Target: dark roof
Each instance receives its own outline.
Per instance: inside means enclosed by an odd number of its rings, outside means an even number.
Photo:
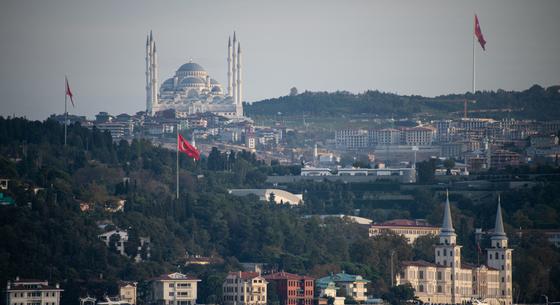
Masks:
[[[264,276],[265,279],[270,280],[281,280],[285,279],[296,280],[314,280],[314,278],[307,276],[303,275],[303,276],[295,274],[282,271],[283,272],[278,272],[274,273]]]
[[[427,267],[446,267],[444,266],[440,266],[434,263],[428,262],[423,260],[420,260],[416,261],[403,261],[402,264],[404,266],[410,266]]]
[[[439,227],[432,226],[424,222],[420,222],[416,220],[402,219],[396,219],[387,221],[384,222],[379,224],[375,224],[371,226],[385,226],[404,227],[420,227],[433,228],[437,228]]]

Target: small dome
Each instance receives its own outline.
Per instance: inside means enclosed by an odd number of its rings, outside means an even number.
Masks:
[[[180,84],[185,86],[192,85],[204,85],[205,83],[205,81],[199,78],[195,77],[187,77],[182,80],[181,80]]]
[[[218,86],[214,86],[211,91],[216,93],[220,93],[221,92],[221,88]]]
[[[172,78],[170,78],[166,80],[162,83],[161,87],[164,89],[172,89],[174,84],[174,82]]]
[[[205,71],[205,69],[197,63],[190,62],[185,64],[184,64],[177,70],[180,71]]]

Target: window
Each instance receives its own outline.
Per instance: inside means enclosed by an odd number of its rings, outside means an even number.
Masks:
[[[424,272],[423,271],[419,271],[419,279],[424,279]]]
[[[447,249],[443,249],[443,256],[447,256]]]
[[[438,293],[442,293],[443,292],[442,287],[443,286],[438,285],[437,287],[437,291]]]
[[[442,273],[443,272],[439,271],[437,273],[437,280],[442,280]],[[442,287],[438,286],[438,290]],[[439,290],[438,292],[440,292]]]
[[[174,292],[169,292],[169,296],[174,296]]]
[[[173,283],[169,283],[168,287],[171,288],[175,287],[174,286],[174,284]]]
[[[424,287],[421,283],[421,285],[419,285],[419,292],[424,292]]]
[[[505,281],[504,277],[501,277],[501,282],[503,283]]]
[[[440,256],[440,252],[441,251],[437,250],[437,256]]]
[[[502,260],[505,259],[504,254],[501,255]]]

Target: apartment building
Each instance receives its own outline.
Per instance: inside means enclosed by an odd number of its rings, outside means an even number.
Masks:
[[[265,305],[267,302],[267,285],[268,283],[265,278],[260,275],[260,272],[244,272],[241,271],[237,272],[230,272],[224,281],[222,286],[223,292],[223,305]]]

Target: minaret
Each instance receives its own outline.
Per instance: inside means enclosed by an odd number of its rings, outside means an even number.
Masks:
[[[461,257],[460,252],[461,246],[456,245],[456,234],[452,224],[452,219],[451,215],[448,190],[446,193],[446,198],[444,210],[443,224],[441,228],[441,232],[439,235],[439,242],[435,248],[435,261],[437,265],[452,267],[452,274],[456,274],[456,270],[461,268]],[[457,299],[458,293],[456,278],[454,275],[451,280],[451,285],[453,293],[451,293],[451,298],[445,303],[454,304],[459,303],[461,299]]]
[[[158,65],[157,58],[156,45],[154,40],[153,43],[153,48],[152,52],[153,62],[152,70],[153,68],[152,88],[151,87],[153,96],[152,101],[152,107],[158,104],[158,95],[159,90],[158,85]]]
[[[242,94],[242,62],[241,51],[240,42],[238,43],[237,54],[237,87],[236,108],[237,116],[239,117],[243,116]]]
[[[500,286],[498,294],[499,294],[498,298],[504,300],[504,305],[512,305],[512,251],[514,250],[508,248],[508,239],[505,233],[502,216],[500,197],[498,197],[498,202],[495,225],[491,238],[491,247],[487,250],[488,256],[488,260],[487,262],[488,266],[499,270],[499,282]]]
[[[146,114],[151,115],[152,110],[152,106],[151,102],[152,98],[151,89],[151,47],[150,43],[151,31],[149,36],[148,34],[147,36],[146,47],[146,73],[145,71],[146,79]]]
[[[236,37],[236,33],[234,31],[233,39],[233,43],[232,62],[232,94],[233,102],[236,106],[237,104],[237,58],[235,50],[236,43],[237,41]]]
[[[228,39],[228,55],[227,59],[228,67],[227,75],[228,79],[228,83],[227,92],[228,96],[232,96],[232,52],[231,35]]]

